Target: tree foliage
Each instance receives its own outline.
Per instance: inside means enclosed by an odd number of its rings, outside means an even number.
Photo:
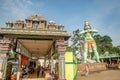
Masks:
[[[83,38],[79,35],[80,31],[78,28],[77,30],[73,31],[73,38],[72,36],[71,40],[73,44],[71,46],[72,49],[75,50],[79,50],[81,46],[83,43]]]
[[[106,36],[96,35],[95,34],[94,38],[98,47],[98,52],[101,53],[105,53],[106,51],[111,52],[112,46],[113,48],[112,40],[109,36],[105,35]]]
[[[103,54],[106,52],[113,53],[120,53],[120,49],[116,47],[113,47],[112,40],[110,36],[106,35],[102,36],[98,34],[93,36],[95,40],[97,45],[98,53]],[[79,35],[80,31],[78,28],[77,30],[73,31],[73,35],[71,39],[71,40],[73,44],[68,48],[71,49],[76,50],[80,50],[80,47],[83,46],[83,38]]]

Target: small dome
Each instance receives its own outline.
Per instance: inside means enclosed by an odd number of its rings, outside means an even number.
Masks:
[[[14,23],[12,21],[8,21],[5,23]]]
[[[56,22],[52,20],[50,21],[48,22],[50,23],[54,23]]]
[[[59,24],[59,26],[63,26],[65,25]]]
[[[56,23],[55,22],[51,20],[51,22],[50,20],[48,25],[56,25]]]

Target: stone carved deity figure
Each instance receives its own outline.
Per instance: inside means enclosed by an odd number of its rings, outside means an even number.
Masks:
[[[90,55],[91,51],[92,53],[93,51],[96,58],[96,61],[99,62],[100,62],[99,59],[99,55],[97,49],[96,43],[93,37],[93,34],[98,32],[97,31],[97,30],[91,28],[91,26],[90,26],[88,21],[86,20],[84,23],[84,30],[83,30],[80,32],[80,36],[84,37],[84,52],[83,57],[84,55],[83,59],[84,57],[84,63],[87,63],[87,58],[89,53]]]

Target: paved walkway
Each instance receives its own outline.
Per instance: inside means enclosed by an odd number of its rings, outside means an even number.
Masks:
[[[120,70],[116,69],[117,70],[108,70],[96,72],[90,72],[88,76],[84,76],[83,73],[84,72],[78,72],[77,79],[78,80],[120,80]]]
[[[21,79],[24,80],[44,80],[44,78],[28,78],[26,79]]]
[[[34,73],[29,75],[29,77],[25,79],[21,79],[24,80],[44,80],[44,78],[37,78],[37,76],[36,72]]]

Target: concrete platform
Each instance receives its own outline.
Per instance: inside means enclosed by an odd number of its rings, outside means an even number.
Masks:
[[[120,80],[120,70],[118,69],[114,69],[112,70],[98,71],[93,72],[89,72],[89,75],[87,76],[81,75],[84,73],[82,72],[78,72],[77,77],[77,79],[75,80]]]
[[[86,64],[78,64],[78,71],[84,71],[85,67],[85,65],[88,65],[89,69],[89,71],[99,71],[106,70],[106,64],[104,63],[88,63]]]

